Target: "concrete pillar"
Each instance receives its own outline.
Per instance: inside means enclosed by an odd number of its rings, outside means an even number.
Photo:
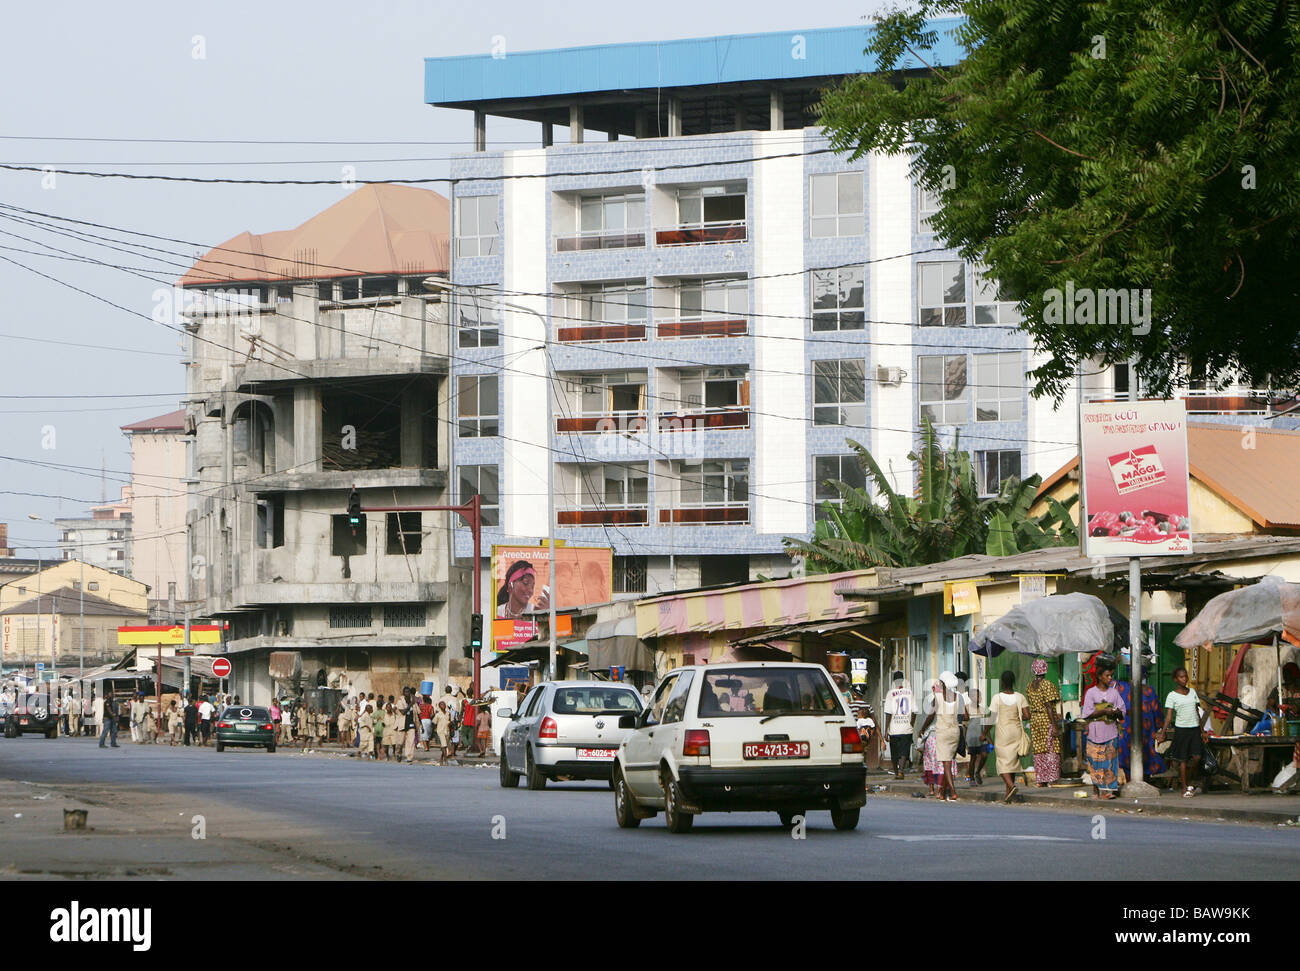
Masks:
[[[743,104],[738,103],[735,107],[734,120],[734,131],[743,131],[747,130],[747,126],[745,112]]]
[[[400,465],[405,468],[413,468],[422,466],[423,425],[423,414],[427,406],[427,399],[424,389],[416,384],[403,391],[401,399]]]
[[[318,472],[322,470],[321,453],[323,438],[321,395],[319,387],[301,386],[294,389],[294,407],[293,411],[294,433],[293,442],[295,471],[306,472]]]
[[[618,132],[614,131],[607,132],[607,141],[611,142],[615,142],[619,140],[619,136]]]
[[[553,146],[553,124],[549,122],[542,122],[542,139],[541,143],[543,148],[548,148]]]
[[[642,108],[635,109],[634,122],[634,138],[641,139],[648,137],[649,133],[649,121],[647,109]]]
[[[680,97],[670,95],[668,98],[668,137],[682,137],[682,103]]]
[[[779,90],[775,89],[770,92],[770,130],[777,131],[784,130],[785,126],[783,93]]]
[[[486,113],[480,110],[474,110],[474,152],[484,152],[486,149]]]
[[[583,105],[576,103],[569,105],[569,123],[570,143],[575,144],[582,144],[584,139]]]

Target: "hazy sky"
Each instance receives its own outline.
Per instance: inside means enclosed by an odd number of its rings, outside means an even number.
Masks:
[[[0,112],[0,157],[7,163],[158,174],[250,178],[342,178],[343,166],[354,165],[358,179],[446,176],[446,156],[468,150],[473,124],[468,112],[428,108],[422,101],[423,57],[488,52],[494,35],[504,36],[507,51],[859,24],[881,0],[826,0],[804,5],[758,0],[713,2],[601,3],[232,2],[189,4],[172,2],[8,7],[0,79],[6,92]],[[0,360],[0,517],[21,557],[54,552],[55,527],[26,518],[80,515],[101,497],[101,461],[110,500],[129,479],[129,450],[119,426],[176,409],[185,385],[177,335],[149,320],[159,283],[101,266],[13,250],[50,251],[17,235],[100,260],[179,276],[200,252],[244,230],[261,233],[295,226],[351,191],[343,186],[244,186],[132,181],[59,175],[49,188],[38,173],[0,170],[0,204],[188,241],[191,245],[140,239],[171,253],[117,252],[13,220],[43,218],[0,208]],[[165,144],[166,139],[429,142],[425,145]],[[538,127],[489,118],[489,149],[510,140],[538,144]],[[17,261],[120,306],[121,310],[4,261]],[[77,138],[141,139],[154,141],[94,142]],[[19,338],[103,346],[78,347]]]

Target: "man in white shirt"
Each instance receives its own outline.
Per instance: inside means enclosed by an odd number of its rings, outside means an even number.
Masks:
[[[887,726],[890,743],[890,752],[893,763],[896,779],[904,779],[904,764],[910,764],[910,754],[913,738],[913,719],[915,712],[915,701],[912,690],[908,686],[902,671],[894,671],[892,677],[894,686],[887,694],[884,706],[884,713],[889,716]]]
[[[147,706],[142,697],[138,693],[131,701],[129,714],[131,735],[133,743],[139,743],[143,741],[144,733],[144,722],[147,711]]]
[[[200,745],[206,747],[211,734],[212,720],[212,716],[215,710],[213,704],[209,701],[206,695],[198,706],[199,711]]]

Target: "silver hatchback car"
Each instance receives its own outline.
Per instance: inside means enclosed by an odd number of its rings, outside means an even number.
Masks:
[[[531,790],[543,789],[548,779],[611,779],[611,772],[619,747],[632,730],[618,727],[621,716],[639,714],[643,707],[641,695],[629,684],[594,681],[562,681],[537,684],[525,697],[516,712],[498,711],[497,716],[510,719],[503,732],[500,754],[500,786],[507,788],[516,787],[522,774]]]

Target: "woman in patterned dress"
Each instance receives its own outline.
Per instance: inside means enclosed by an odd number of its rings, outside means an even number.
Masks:
[[[1038,658],[1032,662],[1033,679],[1024,692],[1029,704],[1031,741],[1037,787],[1044,787],[1060,779],[1060,694],[1057,686],[1045,677],[1048,666],[1046,659]]]

